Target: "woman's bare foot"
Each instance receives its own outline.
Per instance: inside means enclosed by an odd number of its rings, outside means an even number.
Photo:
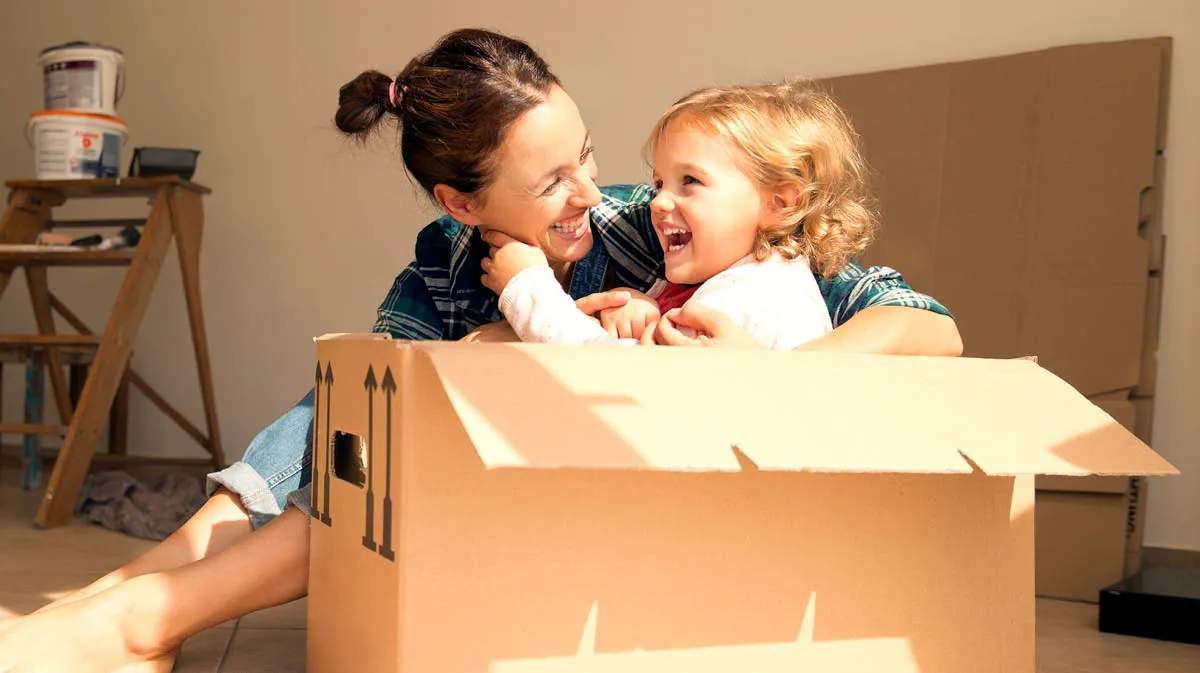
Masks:
[[[119,584],[123,580],[115,573],[103,577],[89,585],[58,598],[36,610],[32,614],[42,613],[92,596],[102,592]]]
[[[177,647],[158,642],[158,620],[144,616],[160,613],[155,605],[130,602],[127,598],[135,595],[152,596],[163,592],[105,591],[90,597],[69,602],[0,624],[0,671],[7,673],[34,671],[54,673],[170,672]],[[154,581],[148,577],[134,579],[125,584]]]
[[[179,654],[177,650],[161,658],[153,660],[129,665],[118,670],[116,673],[172,673]]]
[[[239,498],[222,487],[177,531],[126,565],[104,576],[87,586],[55,600],[34,613],[40,613],[93,596],[140,575],[172,570],[218,552],[245,537],[252,531],[248,516]]]

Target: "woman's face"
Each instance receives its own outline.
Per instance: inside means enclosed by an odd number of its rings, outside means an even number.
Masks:
[[[560,267],[585,257],[593,244],[588,209],[600,202],[601,196],[595,182],[597,170],[589,134],[573,101],[561,88],[554,87],[545,102],[529,110],[513,124],[499,150],[493,183],[484,191],[474,208],[477,224],[484,230],[495,229],[524,243],[542,248],[551,265]]]

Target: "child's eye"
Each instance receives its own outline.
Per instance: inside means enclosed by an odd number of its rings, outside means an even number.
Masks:
[[[580,164],[583,165],[594,153],[595,149],[594,145],[589,145],[583,153],[580,158]]]
[[[553,193],[558,187],[562,182],[562,178],[556,178],[542,193],[543,196],[547,196]]]
[[[653,180],[653,185],[656,190],[661,190],[663,185],[663,181],[657,178]]]
[[[697,179],[689,175],[685,175],[682,181],[684,185],[695,184],[701,184]]]

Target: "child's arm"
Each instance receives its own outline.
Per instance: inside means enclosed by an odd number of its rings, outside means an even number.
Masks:
[[[499,295],[499,307],[515,333],[522,341],[578,344],[591,343],[617,342],[601,325],[578,309],[573,301],[562,289],[548,264],[544,253],[539,248],[522,243],[500,232],[492,230],[484,233],[482,238],[490,247],[489,255],[481,261],[481,284]]]
[[[539,266],[523,270],[510,280],[500,295],[499,308],[522,341],[529,342],[578,344],[601,343],[620,343],[632,340],[614,338],[597,322],[580,311],[573,300],[562,289],[549,267]]]

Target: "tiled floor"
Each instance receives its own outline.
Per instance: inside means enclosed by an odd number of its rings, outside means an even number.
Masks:
[[[35,530],[31,523],[37,496],[0,483],[0,617],[30,612],[65,592],[84,585],[148,547],[150,543],[81,523],[52,530]],[[1200,671],[1200,647],[1102,634],[1096,630],[1096,607],[1091,605],[1045,600],[1038,602],[1038,669],[1040,673],[1176,673]],[[287,673],[304,671],[305,623],[305,601],[298,602],[251,615],[192,637],[185,645],[174,670],[181,673]]]

